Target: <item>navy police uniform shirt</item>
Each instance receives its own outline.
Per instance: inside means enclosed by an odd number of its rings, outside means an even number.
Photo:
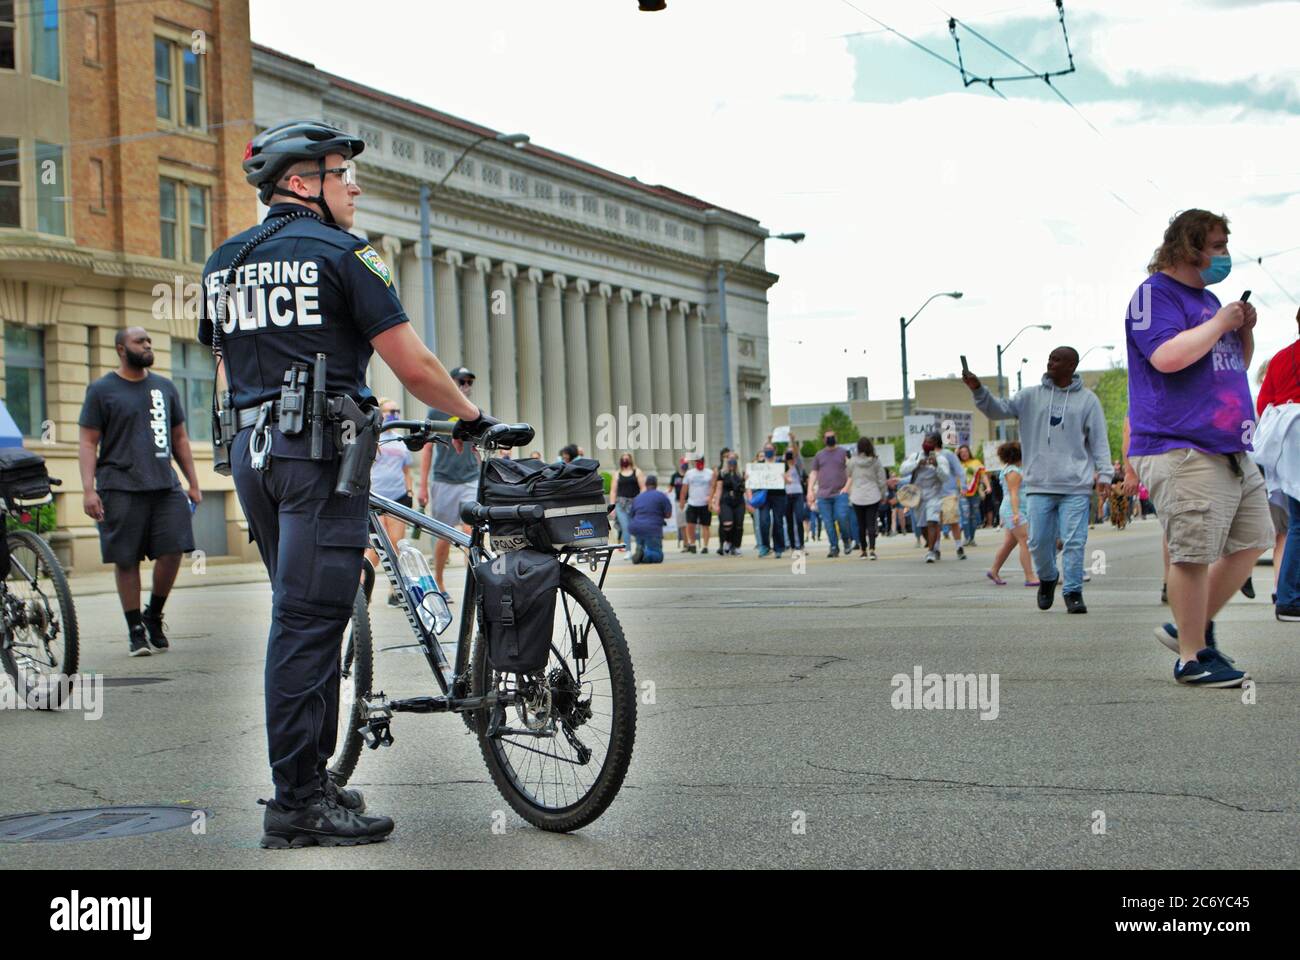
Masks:
[[[409,319],[394,291],[389,269],[367,242],[314,216],[298,218],[255,247],[229,286],[220,341],[237,410],[278,399],[286,370],[297,360],[313,368],[317,352],[327,354],[326,392],[333,395],[347,394],[358,400],[371,395],[364,379],[372,353],[371,338]],[[204,267],[204,313],[199,325],[199,341],[211,346],[220,285],[238,251],[264,227],[258,226],[230,238],[216,249]],[[266,223],[306,208],[283,202],[270,207]]]

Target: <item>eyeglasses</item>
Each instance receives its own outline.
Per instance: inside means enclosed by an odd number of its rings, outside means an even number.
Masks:
[[[340,176],[345,186],[355,186],[357,181],[356,167],[354,161],[348,160],[341,167],[327,168],[319,172],[292,174],[304,179],[318,177],[331,174],[336,174]]]

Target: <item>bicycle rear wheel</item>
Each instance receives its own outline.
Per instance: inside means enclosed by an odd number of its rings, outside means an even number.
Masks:
[[[519,691],[526,699],[521,705],[475,711],[476,731],[487,767],[501,795],[523,819],[542,830],[561,832],[576,830],[596,820],[616,797],[631,761],[636,730],[636,689],[633,667],[622,628],[607,599],[583,572],[567,564],[562,570],[549,660],[544,670],[527,677],[496,672],[488,662],[480,610],[471,664],[471,693]]]
[[[76,675],[79,663],[78,627],[71,592],[64,572],[48,543],[34,532],[22,530],[6,533],[11,561],[3,596],[5,631],[0,640],[0,660],[20,695],[30,703],[50,710],[59,707],[69,687],[68,678]]]
[[[363,721],[361,701],[370,695],[373,676],[373,658],[372,637],[366,592],[363,586],[358,591],[350,624],[342,642],[339,706],[339,722],[335,754],[328,772],[337,784],[345,786],[354,771],[364,746],[364,739],[359,729]]]

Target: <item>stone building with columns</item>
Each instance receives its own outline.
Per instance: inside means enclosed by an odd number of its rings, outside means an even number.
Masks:
[[[670,473],[682,448],[697,439],[712,461],[726,437],[716,279],[718,261],[728,262],[732,437],[742,451],[754,451],[770,429],[766,291],[778,278],[763,268],[763,244],[738,267],[733,262],[767,233],[757,221],[663,186],[646,184],[538,145],[515,148],[495,140],[496,131],[319,70],[313,65],[257,45],[253,47],[254,113],[259,128],[302,116],[319,116],[367,141],[358,163],[363,194],[354,231],[365,235],[387,260],[409,317],[448,367],[464,364],[477,375],[475,399],[497,418],[526,421],[538,429],[533,449],[552,460],[570,442],[609,465],[628,439],[649,441],[633,451],[640,466]],[[404,393],[393,375],[377,357],[369,374],[374,393],[403,400],[404,413],[423,414],[422,405]],[[631,415],[660,415],[668,426],[650,438],[619,435]],[[432,260],[433,331],[425,330],[425,256]],[[429,244],[421,243],[421,186],[431,189]],[[451,170],[463,150],[474,148]]]
[[[108,0],[88,8],[48,10],[39,34],[18,30],[12,70],[0,59],[0,392],[25,438],[64,483],[56,492],[57,528],[49,536],[64,563],[78,571],[100,566],[97,530],[83,511],[77,460],[78,417],[87,385],[117,366],[113,336],[125,326],[143,325],[154,339],[157,372],[174,380],[186,402],[203,499],[194,518],[196,541],[206,556],[257,559],[231,481],[213,472],[210,440],[211,354],[197,342],[197,281],[211,245],[255,222],[259,206],[239,167],[245,145],[256,130],[293,117],[324,117],[367,140],[359,165],[364,194],[356,227],[384,255],[412,323],[449,367],[463,363],[477,374],[476,400],[498,418],[531,422],[539,430],[534,448],[550,459],[571,442],[610,465],[623,439],[598,430],[603,417],[627,424],[618,412],[701,417],[701,429],[653,437],[654,449],[634,449],[639,465],[667,473],[680,449],[698,439],[713,459],[725,439],[716,276],[718,262],[730,263],[727,280],[733,435],[740,448],[752,451],[770,428],[766,291],[778,278],[763,268],[763,244],[734,265],[766,232],[757,221],[665,187],[648,185],[538,145],[517,149],[494,141],[492,130],[350,81],[249,42],[247,0],[160,0],[148,5]],[[425,412],[378,359],[368,374],[373,391],[400,399],[411,416]],[[432,190],[429,240],[421,243],[421,188]]]

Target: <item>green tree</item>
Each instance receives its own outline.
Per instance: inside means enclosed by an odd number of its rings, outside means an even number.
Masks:
[[[835,433],[838,444],[848,447],[855,444],[859,437],[859,432],[847,413],[837,406],[832,406],[825,416],[821,419],[819,437],[831,432]]]
[[[1101,404],[1107,425],[1109,443],[1113,459],[1120,459],[1122,452],[1122,436],[1123,424],[1128,412],[1128,374],[1125,368],[1115,367],[1102,374],[1094,390]]]
[[[803,459],[808,460],[816,456],[819,448],[816,442],[810,440],[806,440],[801,444],[800,454]]]

